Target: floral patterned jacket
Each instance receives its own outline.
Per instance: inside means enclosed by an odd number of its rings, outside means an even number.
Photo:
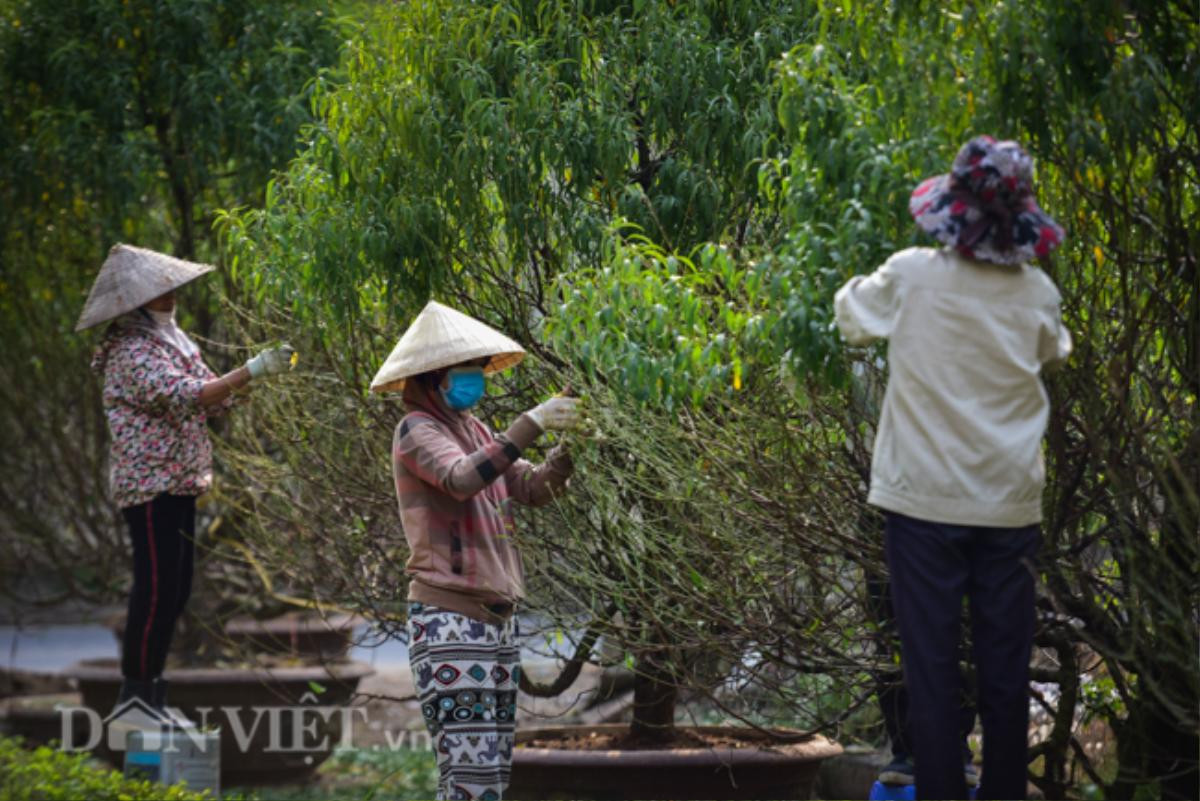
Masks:
[[[198,495],[210,489],[212,481],[212,448],[207,429],[208,416],[222,412],[232,403],[231,399],[212,407],[203,407],[198,400],[203,385],[216,377],[198,353],[190,358],[155,335],[152,323],[128,314],[111,325],[93,358],[92,369],[103,377],[103,403],[111,435],[110,454],[110,487],[115,502],[122,508],[139,505],[162,493]]]

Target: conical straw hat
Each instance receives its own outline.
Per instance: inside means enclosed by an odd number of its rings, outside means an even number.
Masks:
[[[118,243],[111,249],[96,278],[75,329],[80,331],[117,317],[140,307],[149,301],[183,285],[212,270],[213,266],[186,261],[154,251]]]
[[[524,349],[513,340],[488,326],[456,310],[431,300],[405,332],[372,381],[370,389],[375,392],[402,391],[407,378],[426,372],[485,357],[491,357],[484,370],[489,373],[505,369],[520,362],[525,354]]]

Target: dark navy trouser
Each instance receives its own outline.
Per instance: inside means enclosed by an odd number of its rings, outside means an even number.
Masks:
[[[1030,562],[1040,544],[1040,526],[1001,528],[934,523],[888,512],[886,527],[886,547],[893,603],[900,632],[904,682],[909,695],[909,732],[912,742],[917,796],[923,799],[962,799],[967,797],[961,755],[960,713],[963,689],[959,664],[962,600],[968,598],[978,694],[977,707],[983,730],[983,761],[978,799],[1022,799],[1026,796],[1029,664],[1035,623],[1034,580]]]
[[[125,678],[144,680],[162,676],[177,618],[183,613],[190,594],[193,575],[195,517],[195,497],[162,493],[148,502],[123,509],[132,542],[134,582],[130,593],[122,650],[122,673]]]
[[[876,692],[891,750],[893,760],[904,760],[914,756],[907,730],[909,696],[904,684],[901,669],[882,671],[875,675]],[[877,572],[868,568],[865,573],[868,596],[868,610],[877,626],[875,641],[877,652],[886,659],[900,654],[897,627],[888,580],[881,570]],[[962,761],[964,766],[974,759],[968,739],[974,727],[976,715],[972,693],[967,692],[962,699],[959,715]]]

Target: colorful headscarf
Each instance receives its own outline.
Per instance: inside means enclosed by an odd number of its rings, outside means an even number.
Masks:
[[[1063,229],[1037,206],[1032,187],[1032,159],[1015,141],[996,141],[992,136],[979,136],[966,143],[957,154],[950,173],[926,179],[913,192],[909,202],[909,209],[919,227],[969,258],[1001,264],[1019,264],[1047,254],[1063,241]]]

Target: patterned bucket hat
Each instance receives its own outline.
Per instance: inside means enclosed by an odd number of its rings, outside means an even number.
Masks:
[[[1063,229],[1036,204],[1032,184],[1032,159],[1015,141],[996,141],[991,136],[978,136],[966,143],[957,154],[950,173],[925,179],[912,193],[908,209],[919,227],[969,258],[1001,264],[1021,264],[1047,254],[1063,241]]]

